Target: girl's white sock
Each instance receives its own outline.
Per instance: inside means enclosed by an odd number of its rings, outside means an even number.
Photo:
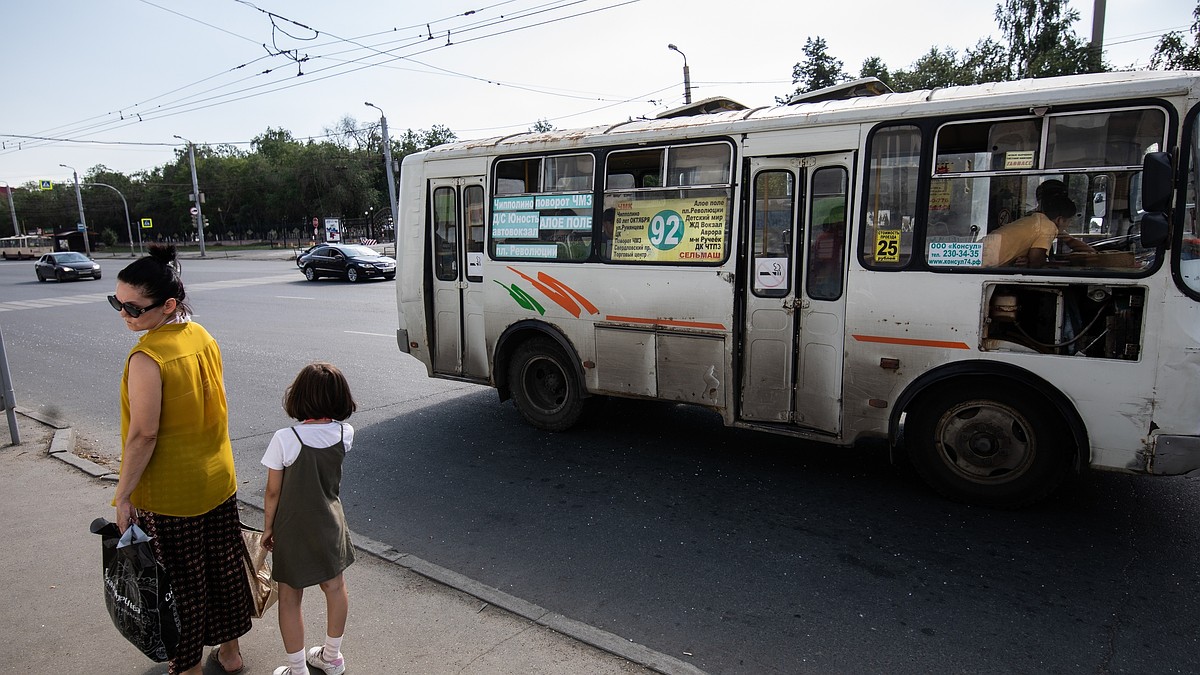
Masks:
[[[344,636],[335,638],[327,635],[325,639],[324,648],[322,656],[326,662],[332,662],[341,657],[340,646]]]
[[[303,649],[296,652],[287,654],[288,664],[291,670],[291,675],[308,675],[308,668],[305,659],[305,650]]]

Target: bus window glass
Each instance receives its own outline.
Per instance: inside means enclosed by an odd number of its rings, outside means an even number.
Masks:
[[[1200,293],[1200,226],[1197,221],[1197,191],[1200,184],[1200,124],[1193,122],[1193,132],[1191,140],[1191,169],[1188,173],[1186,204],[1183,219],[1182,244],[1180,248],[1179,265],[1180,277],[1187,288],[1196,293]]]
[[[667,177],[667,186],[675,186],[724,185],[730,183],[730,169],[731,153],[728,145],[721,143],[703,145],[685,146],[671,149],[668,156]]]
[[[584,261],[590,256],[592,246],[594,159],[591,155],[568,155],[498,161],[496,167],[496,194],[491,203],[491,236],[493,257],[501,259],[526,259],[556,261]],[[545,165],[545,176],[540,170]]]
[[[769,170],[758,173],[755,178],[752,206],[753,237],[752,244],[752,255],[753,293],[763,297],[781,297],[788,295],[791,274],[790,270],[792,231],[794,221],[796,193],[794,173],[784,170]]]
[[[1049,119],[1047,146],[1047,168],[1139,167],[1146,152],[1161,148],[1165,137],[1166,115],[1162,109],[1140,109],[1097,113],[1055,115]]]
[[[608,156],[606,164],[606,184],[603,213],[612,212],[613,222],[611,245],[605,243],[601,251],[605,259],[613,262],[679,264],[720,264],[726,257],[731,228],[733,199],[730,172],[732,148],[726,143],[614,152]],[[671,157],[671,189],[662,189],[665,157]]]
[[[540,191],[540,159],[507,160],[498,162],[496,166],[496,182],[494,195],[534,193]]]
[[[591,192],[593,175],[594,159],[591,155],[572,155],[574,156],[550,157],[545,159],[545,178],[542,185],[547,186],[547,191],[566,192],[583,190]]]
[[[906,125],[880,129],[872,135],[869,148],[870,162],[865,182],[863,227],[864,237],[861,255],[865,265],[876,268],[899,268],[907,265],[912,255],[912,231],[917,208],[917,190],[920,171],[921,133],[917,127]]]
[[[1041,139],[1041,120],[1034,118],[1029,119],[1007,120],[947,124],[940,129],[937,136],[937,151],[934,174],[993,171],[1029,170],[1038,167],[1038,150]]]
[[[820,168],[813,174],[811,208],[808,231],[807,292],[810,298],[821,300],[836,300],[841,296],[844,273],[846,220],[845,215],[847,196],[848,177],[845,169],[840,167]]]
[[[465,224],[465,247],[467,263],[467,276],[472,280],[482,279],[483,252],[485,245],[484,194],[482,185],[470,185],[465,188],[463,193]]]
[[[438,187],[433,193],[433,249],[435,274],[438,280],[450,281],[458,279],[457,260],[457,202],[455,189],[451,187]]]

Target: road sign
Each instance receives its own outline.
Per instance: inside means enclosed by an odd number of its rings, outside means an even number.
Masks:
[[[40,180],[40,184],[39,189],[44,191],[53,189],[53,185],[52,181],[48,180]]]
[[[193,216],[198,214],[198,208],[194,206],[190,209],[191,216],[192,214]]]
[[[82,232],[86,231],[85,230],[85,225],[82,223],[77,223],[77,231]]]
[[[142,218],[140,221],[141,229],[152,229],[152,218]]]

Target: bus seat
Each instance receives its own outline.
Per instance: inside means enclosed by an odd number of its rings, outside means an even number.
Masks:
[[[635,187],[635,180],[633,174],[612,174],[607,177],[607,189],[631,189]]]

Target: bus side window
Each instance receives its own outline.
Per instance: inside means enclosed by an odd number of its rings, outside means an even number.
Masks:
[[[439,187],[433,193],[433,241],[434,271],[438,280],[450,281],[458,279],[456,248],[457,244],[457,201],[454,187]]]

